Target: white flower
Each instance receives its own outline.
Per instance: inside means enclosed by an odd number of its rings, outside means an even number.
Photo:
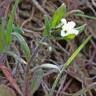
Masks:
[[[68,22],[67,23],[66,19],[61,19],[62,28],[61,33],[62,38],[63,37],[67,36],[71,34],[78,35],[79,31],[74,28],[76,24],[76,23],[72,21]]]

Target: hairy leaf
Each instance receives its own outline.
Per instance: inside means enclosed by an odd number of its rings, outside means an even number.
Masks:
[[[28,61],[30,58],[30,50],[28,46],[26,41],[24,39],[19,33],[13,32],[12,34],[14,39],[15,37],[18,42],[19,42],[24,54],[24,55]]]

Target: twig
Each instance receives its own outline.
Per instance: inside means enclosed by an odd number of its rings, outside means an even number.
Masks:
[[[96,6],[96,2],[93,0],[91,0],[92,3],[95,8]]]
[[[32,20],[33,16],[33,15],[35,11],[34,6],[33,8],[32,13],[30,17],[31,18],[29,18],[22,23],[21,27],[22,27],[27,23]]]
[[[40,5],[36,0],[32,0],[33,3],[38,9],[39,10],[45,15],[49,16],[50,17],[48,13],[46,12],[42,6],[40,6]]]

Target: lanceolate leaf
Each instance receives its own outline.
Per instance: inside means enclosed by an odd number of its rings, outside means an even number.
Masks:
[[[15,4],[12,9],[10,16],[9,14],[8,26],[7,24],[6,35],[6,43],[8,46],[11,42],[12,38],[11,37],[12,27],[15,14],[16,10],[19,0],[16,0],[15,3]]]
[[[63,3],[55,12],[52,19],[50,26],[52,28],[53,28],[57,25],[58,25],[60,21],[66,14],[66,5]]]
[[[8,23],[6,33],[6,44],[9,46],[11,42],[12,38],[11,35],[12,29],[13,19],[11,14],[8,21]]]
[[[15,4],[12,9],[11,13],[12,17],[14,17],[16,12],[16,7],[17,9],[18,3],[22,0],[15,0]]]
[[[14,36],[18,42],[19,44],[20,42],[20,45],[23,51],[24,55],[28,61],[30,58],[30,50],[25,40],[24,39],[19,33],[13,32],[12,34],[14,39]]]
[[[13,8],[11,12],[11,16],[10,14],[9,17],[8,23],[7,25],[6,16],[4,18],[2,17],[3,18],[2,21],[0,28],[0,52],[2,52],[2,53],[6,51],[8,48],[12,40],[10,39],[12,39],[11,36],[12,28],[14,13],[15,15],[16,10],[19,0],[16,0],[15,5],[14,4]]]
[[[3,34],[1,30],[0,35],[0,52],[2,52],[3,48],[2,50],[3,44],[3,40],[4,36],[3,38],[4,32]],[[0,26],[0,31],[2,27],[3,26]]]
[[[96,20],[96,16],[92,16],[83,14],[82,13],[78,13],[74,15],[78,16],[90,19],[95,20]]]
[[[23,30],[20,26],[14,24],[12,26],[12,32],[16,32],[20,34],[25,32]]]
[[[40,68],[51,69],[55,69],[59,71],[60,71],[60,69],[57,65],[48,63],[47,63],[40,65]]]
[[[86,26],[86,24],[82,25],[76,28],[77,31],[78,29],[79,33],[83,32]]]
[[[45,16],[45,29],[43,33],[44,36],[50,36],[50,22],[48,16]]]
[[[3,18],[2,21],[0,28],[0,52],[3,52],[6,48],[5,49],[6,45],[5,34],[4,30],[5,24],[5,18]]]

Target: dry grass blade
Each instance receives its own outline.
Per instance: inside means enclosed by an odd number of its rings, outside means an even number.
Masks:
[[[94,83],[85,88],[83,88],[79,91],[72,95],[73,96],[77,96],[82,95],[88,91],[92,89],[96,88],[96,83]]]

